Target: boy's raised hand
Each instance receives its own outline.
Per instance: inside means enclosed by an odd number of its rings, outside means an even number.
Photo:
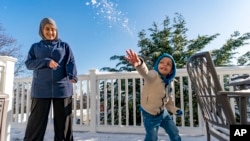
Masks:
[[[127,56],[125,56],[125,58],[129,63],[135,67],[136,67],[141,64],[141,61],[137,54],[131,49],[127,50],[126,49]]]

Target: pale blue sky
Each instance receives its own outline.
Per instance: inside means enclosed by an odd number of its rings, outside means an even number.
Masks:
[[[88,73],[88,69],[99,69],[103,67],[115,67],[116,61],[110,61],[109,58],[114,55],[124,55],[126,49],[131,48],[137,51],[140,49],[137,45],[138,39],[138,32],[144,29],[146,30],[151,27],[153,22],[159,23],[160,28],[162,22],[166,16],[170,16],[171,23],[175,13],[180,13],[184,17],[188,30],[187,34],[189,39],[195,38],[199,35],[212,35],[220,32],[220,36],[215,39],[212,43],[207,46],[205,50],[209,50],[213,48],[220,48],[235,30],[239,31],[242,34],[250,31],[250,0],[91,0],[4,0],[0,0],[0,22],[8,34],[15,38],[22,47],[23,54],[26,55],[32,43],[40,41],[40,37],[38,31],[40,20],[45,17],[52,17],[57,23],[60,38],[70,44],[75,56],[78,70],[78,74]],[[241,47],[240,53],[248,51],[250,46]]]

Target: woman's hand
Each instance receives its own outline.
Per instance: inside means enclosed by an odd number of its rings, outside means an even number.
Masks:
[[[137,54],[131,49],[127,50],[126,49],[127,56],[125,56],[125,59],[132,65],[134,66],[132,67],[136,67],[141,64],[141,61]]]
[[[77,82],[73,79],[71,79],[70,81],[71,83],[75,83]]]
[[[57,69],[55,68],[60,67],[60,65],[56,62],[53,60],[52,59],[49,63],[49,67],[52,69]]]

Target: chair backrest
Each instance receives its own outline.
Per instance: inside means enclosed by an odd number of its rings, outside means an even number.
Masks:
[[[207,127],[208,128],[212,125],[214,125],[218,127],[228,129],[230,128],[230,124],[235,124],[235,121],[232,108],[231,108],[229,100],[224,101],[229,103],[223,103],[222,107],[221,97],[222,96],[218,95],[218,92],[223,90],[219,80],[218,77],[211,55],[209,52],[202,52],[192,55],[187,62],[187,68],[188,74],[192,84],[193,89],[197,99],[198,104],[200,108]],[[229,105],[227,106],[224,105]]]

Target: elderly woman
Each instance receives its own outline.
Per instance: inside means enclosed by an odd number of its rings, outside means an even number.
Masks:
[[[33,70],[33,76],[31,92],[32,103],[31,104],[31,113],[30,113],[25,133],[24,141],[43,141],[47,125],[49,112],[51,107],[51,102],[53,106],[54,123],[55,141],[73,141],[72,123],[71,118],[72,110],[72,106],[73,84],[77,82],[77,73],[75,61],[74,57],[69,45],[58,38],[58,32],[56,24],[54,20],[50,18],[44,18],[40,23],[39,33],[42,39],[41,41],[33,44],[32,45],[28,53],[28,57],[25,63],[28,70]]]

